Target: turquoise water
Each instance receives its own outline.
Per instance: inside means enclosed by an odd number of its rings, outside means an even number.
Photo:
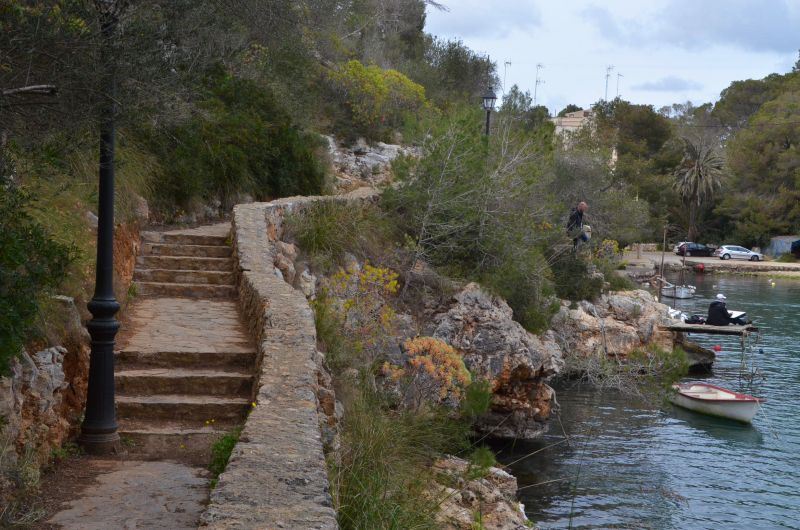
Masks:
[[[761,337],[746,360],[749,367],[758,371],[751,384],[740,378],[741,352],[738,337],[705,338],[694,335],[693,340],[708,347],[722,345],[712,376],[687,378],[706,381],[768,398],[751,426],[705,416],[664,405],[641,403],[626,396],[568,384],[557,389],[561,421],[553,420],[549,434],[534,443],[498,444],[500,462],[509,463],[522,458],[510,468],[519,479],[520,497],[530,518],[543,529],[558,528],[748,529],[800,528],[800,281],[776,279],[774,288],[766,278],[708,275],[689,279],[699,288],[696,299],[680,301],[678,307],[688,312],[705,313],[709,302],[718,291],[726,294],[729,309],[745,310],[761,329]]]

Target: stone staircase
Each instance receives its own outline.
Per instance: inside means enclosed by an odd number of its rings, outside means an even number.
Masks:
[[[241,424],[250,406],[255,358],[255,348],[242,322],[235,296],[232,250],[228,244],[229,225],[214,225],[210,227],[167,232],[144,232],[134,275],[137,296],[127,312],[117,342],[119,350],[116,354],[116,398],[120,437],[129,452],[150,458],[167,458],[205,465],[209,461],[211,445],[222,435]]]

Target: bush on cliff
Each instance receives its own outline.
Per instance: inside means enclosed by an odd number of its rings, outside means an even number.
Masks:
[[[252,81],[231,76],[219,71],[212,71],[207,81],[207,96],[201,105],[202,110],[186,123],[178,125],[163,133],[151,133],[151,145],[164,161],[160,178],[155,180],[154,193],[158,205],[165,209],[177,207],[189,208],[195,200],[207,203],[217,200],[227,209],[240,195],[248,194],[260,200],[292,195],[311,195],[321,193],[324,181],[324,171],[317,152],[323,145],[319,137],[301,130],[295,125],[268,88]]]
[[[552,140],[539,130],[529,131],[519,127],[513,119],[498,119],[495,132],[488,139],[476,125],[481,122],[481,112],[473,108],[463,108],[432,124],[421,145],[422,155],[418,159],[400,158],[392,165],[397,184],[385,190],[382,204],[408,236],[412,267],[421,260],[439,269],[449,276],[482,282],[507,299],[518,320],[535,332],[546,328],[550,313],[551,275],[544,253],[559,236],[564,237],[551,220],[554,216],[551,198],[544,192],[547,176],[543,170],[551,153]]]
[[[382,68],[376,65],[367,66],[356,60],[351,60],[327,74],[331,92],[331,100],[338,104],[331,111],[334,117],[337,134],[347,137],[363,136],[372,140],[389,140],[390,132],[407,127],[417,120],[418,113],[429,108],[423,87],[396,70]]]
[[[53,241],[38,222],[34,220],[26,210],[30,202],[30,197],[7,178],[0,174],[0,374],[6,373],[10,362],[19,352],[41,307],[42,299],[51,290],[59,285],[66,276],[67,269],[74,255],[70,246]]]
[[[340,527],[344,529],[380,528],[404,530],[408,528],[433,529],[440,527],[436,519],[440,502],[430,464],[444,453],[465,452],[470,449],[469,435],[472,418],[485,412],[490,402],[488,382],[474,382],[466,386],[470,378],[458,353],[443,342],[428,338],[410,340],[406,346],[414,351],[406,367],[388,364],[386,353],[395,339],[395,315],[388,302],[397,292],[397,274],[390,270],[366,265],[359,270],[341,271],[330,278],[329,286],[314,303],[316,326],[321,349],[325,350],[326,363],[331,370],[337,397],[344,405],[344,415],[340,427],[340,443],[338,449],[328,456],[331,489]],[[435,385],[433,398],[424,403],[399,399],[391,389],[391,381],[415,385],[432,373]],[[461,402],[457,411],[438,403],[451,398]],[[387,385],[379,382],[379,374],[386,376]]]

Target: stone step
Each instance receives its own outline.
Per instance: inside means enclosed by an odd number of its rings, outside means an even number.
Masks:
[[[181,298],[209,299],[216,298],[234,298],[237,293],[235,286],[231,285],[216,285],[184,283],[168,283],[135,281],[137,295],[144,296],[174,297]]]
[[[145,231],[140,233],[140,238],[142,243],[151,243],[187,245],[224,246],[229,246],[229,236],[204,235],[186,234],[175,234],[159,232]]]
[[[212,396],[204,395],[170,394],[160,394],[149,396],[136,396],[120,395],[116,397],[117,411],[117,416],[124,420],[144,421],[151,420],[165,420],[202,423],[212,420],[216,422],[235,421],[243,418],[250,406],[249,398]]]
[[[136,267],[144,269],[192,270],[215,271],[224,271],[228,272],[233,270],[233,260],[229,258],[197,257],[173,256],[140,256],[136,257]]]
[[[198,422],[194,423],[172,422],[161,420],[142,420],[136,421],[120,419],[118,433],[126,453],[136,455],[146,455],[147,458],[176,460],[206,467],[211,459],[211,448],[214,443],[240,425],[241,421],[216,421],[212,423]]]
[[[163,393],[174,393],[195,395],[234,396],[246,398],[251,395],[253,377],[250,373],[215,370],[160,368],[119,370],[115,372],[116,389],[117,395],[151,395]]]
[[[144,269],[136,268],[134,274],[134,280],[147,282],[168,283],[201,284],[226,285],[234,285],[234,276],[232,272],[223,271],[185,270],[157,269]]]
[[[191,351],[161,352],[154,353],[135,351],[119,351],[115,353],[115,366],[117,370],[142,370],[152,368],[164,368],[187,369],[193,368],[212,369],[222,369],[240,371],[252,370],[255,363],[256,355],[251,345],[233,343],[226,346],[228,351],[211,353]]]
[[[178,244],[143,243],[140,250],[140,255],[160,256],[205,257],[226,258],[232,256],[232,248],[228,246],[193,245]]]

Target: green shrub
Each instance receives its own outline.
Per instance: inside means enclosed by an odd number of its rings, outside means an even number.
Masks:
[[[567,252],[561,256],[553,266],[554,281],[556,294],[560,298],[573,301],[592,300],[599,296],[602,290],[604,280],[599,277],[590,277],[588,269],[588,263],[573,253]]]
[[[32,218],[26,209],[30,206],[30,197],[8,179],[0,176],[0,373],[6,373],[10,362],[20,351],[39,311],[44,296],[62,282],[73,256],[73,247],[52,240],[39,223]]]
[[[494,452],[489,448],[485,446],[477,446],[472,452],[469,457],[469,469],[467,473],[467,478],[472,479],[481,478],[487,475],[489,469],[497,464]]]
[[[345,254],[349,253],[362,260],[369,260],[375,263],[385,262],[388,254],[393,250],[393,244],[398,240],[397,231],[380,209],[372,204],[360,205],[338,201],[319,201],[310,205],[299,212],[286,216],[287,237],[296,241],[303,252],[311,256],[318,266],[326,270],[343,263]]]
[[[429,468],[432,461],[442,453],[464,449],[467,439],[468,428],[466,424],[451,420],[446,411],[429,411],[425,413],[398,412],[389,410],[381,399],[365,384],[346,404],[341,434],[341,448],[336,458],[329,458],[329,467],[334,501],[340,527],[344,529],[435,529],[439,527],[435,519],[439,501],[430,493],[434,479]]]
[[[609,289],[612,291],[621,291],[632,290],[637,288],[636,284],[627,276],[616,273],[619,269],[619,265],[615,260],[605,259],[598,259],[594,261],[599,271],[603,273],[605,280],[609,285]]]
[[[798,258],[792,254],[788,253],[786,253],[781,255],[774,261],[778,262],[783,263],[794,263],[798,261]]]
[[[223,207],[229,207],[239,194],[249,194],[260,200],[291,195],[311,195],[321,193],[324,181],[324,171],[316,152],[323,146],[321,138],[298,129],[268,89],[252,81],[238,78],[216,72],[209,76],[209,95],[202,105],[203,111],[186,123],[151,138],[151,144],[164,161],[161,174],[154,184],[154,195],[159,206],[168,209],[178,206],[188,208],[198,201],[207,203],[216,199],[221,201]]]
[[[505,260],[498,268],[487,271],[481,278],[481,284],[505,299],[514,312],[514,319],[532,333],[541,333],[548,329],[551,318],[558,311],[559,303],[552,298],[553,290],[551,278],[552,273],[541,252],[537,249],[530,249],[526,256]]]
[[[465,390],[464,398],[461,404],[461,413],[467,418],[473,419],[487,412],[491,404],[492,395],[491,384],[488,380],[481,380],[473,379],[473,381],[469,384]]]

